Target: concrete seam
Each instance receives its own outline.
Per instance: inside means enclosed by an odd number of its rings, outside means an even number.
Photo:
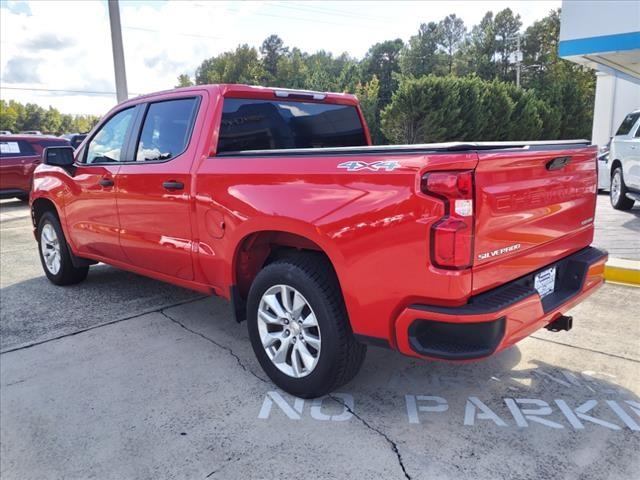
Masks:
[[[403,471],[404,477],[408,480],[412,480],[405,467],[402,457],[400,453],[397,445],[387,434],[383,432],[379,429],[369,424],[366,420],[356,413],[355,413],[353,409],[343,401],[331,394],[326,395],[332,399],[336,402],[341,405],[363,424],[365,427],[383,437],[391,447],[397,458],[399,465]]]
[[[105,322],[75,331],[47,339],[27,344],[22,345],[2,351],[0,353],[2,355],[30,348],[69,337],[107,326],[122,322],[127,320],[131,320],[148,314],[161,312],[164,309],[191,303],[208,297],[203,296],[182,301],[172,304],[163,306],[159,308],[151,309],[132,315]]]
[[[240,367],[248,373],[249,373],[262,382],[269,384],[271,383],[258,375],[245,365],[240,357],[229,347],[225,346],[201,333],[188,327],[181,322],[173,318],[164,311],[166,309],[162,309],[158,312],[174,323],[178,325],[189,332],[202,338],[222,349],[228,352],[236,361]],[[173,308],[171,307],[165,307],[168,308]]]

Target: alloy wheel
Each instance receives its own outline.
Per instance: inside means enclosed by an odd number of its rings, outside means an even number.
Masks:
[[[43,227],[41,233],[41,243],[40,241],[41,250],[45,263],[47,269],[51,274],[55,275],[60,271],[62,258],[61,257],[60,243],[55,230],[50,223],[46,223]]]
[[[309,303],[299,291],[288,285],[279,284],[271,287],[263,294],[259,303],[257,319],[258,329],[262,345],[269,359],[280,371],[293,378],[300,378],[309,375],[315,368],[319,359],[321,347],[321,335],[316,316]]]

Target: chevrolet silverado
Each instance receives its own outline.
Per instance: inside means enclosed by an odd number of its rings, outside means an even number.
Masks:
[[[57,286],[83,281],[91,264],[99,262],[231,300],[237,321],[246,320],[251,343],[261,367],[280,388],[300,397],[316,397],[336,389],[353,378],[363,363],[368,343],[420,358],[465,361],[484,358],[511,346],[538,329],[569,330],[572,319],[563,314],[602,285],[606,253],[592,247],[596,193],[596,148],[581,140],[538,142],[461,142],[415,145],[373,146],[357,99],[351,95],[232,85],[206,85],[141,96],[118,105],[102,119],[75,152],[70,148],[48,148],[34,175],[31,206],[34,230],[45,275]]]

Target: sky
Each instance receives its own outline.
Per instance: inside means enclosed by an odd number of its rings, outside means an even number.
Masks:
[[[406,41],[417,32],[420,23],[440,20],[452,12],[462,18],[468,28],[477,23],[488,10],[495,12],[509,7],[521,16],[525,28],[561,5],[561,0],[533,1],[190,1],[140,1],[120,0],[123,42],[129,95],[133,96],[174,87],[179,74],[186,73],[192,76],[202,60],[232,49],[243,43],[258,47],[269,34],[278,34],[288,46],[311,52],[323,49],[338,55],[344,52],[358,58],[363,57],[370,46],[384,40],[400,38]],[[107,0],[71,1],[24,1],[0,0],[0,98],[54,106],[64,113],[102,115],[116,103]]]

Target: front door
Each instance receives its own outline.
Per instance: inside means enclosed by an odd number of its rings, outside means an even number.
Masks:
[[[138,142],[132,149],[135,161],[122,164],[117,176],[118,192],[117,197],[120,225],[120,243],[130,263],[152,271],[187,280],[193,280],[191,213],[191,168],[195,153],[195,142],[190,142],[199,103],[199,97],[173,98],[148,104],[139,124]]]
[[[116,200],[117,177],[121,161],[125,161],[125,147],[133,120],[136,107],[131,107],[115,114],[100,128],[83,150],[77,153],[77,165],[74,173],[72,186],[76,190],[71,193],[69,202],[65,206],[65,214],[70,240],[80,255],[87,254],[109,260],[126,261],[125,257],[119,242],[119,224]]]

